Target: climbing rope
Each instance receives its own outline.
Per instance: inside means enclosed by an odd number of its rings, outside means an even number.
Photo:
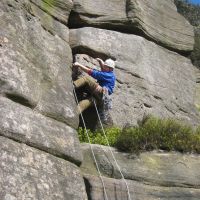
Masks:
[[[111,154],[116,165],[119,171],[122,178],[125,183],[128,195],[128,200],[131,200],[130,192],[129,189],[126,179],[125,179],[123,174],[121,170],[119,165],[118,164],[116,159],[112,151],[107,137],[105,133],[105,131],[103,127],[103,125],[100,118],[99,112],[97,108],[97,106],[95,100],[93,100],[97,114],[99,120],[104,136],[106,140],[107,145]]]
[[[92,147],[92,146],[89,136],[86,126],[83,116],[83,113],[82,115],[81,110],[78,100],[75,89],[73,84],[72,82],[73,87],[73,91],[75,96],[75,100],[78,106],[78,108],[80,112],[81,118],[83,122],[84,129],[85,129],[88,141],[90,145],[90,147],[92,154],[97,170],[103,186],[104,196],[105,194],[105,199],[108,200],[108,198],[105,186],[102,175],[101,174],[97,161],[95,156],[94,151]]]
[[[81,118],[83,122],[84,130],[85,128],[87,138],[89,142],[90,147],[95,164],[97,168],[98,173],[102,183],[105,196],[106,200],[108,200],[108,197],[106,191],[105,185],[99,168],[92,146],[89,136],[86,126],[85,121],[81,112],[81,110],[76,93],[74,86],[73,84],[73,90],[75,97],[76,102],[78,106],[78,108],[80,112]],[[95,100],[93,100],[97,114],[98,118],[100,122],[101,127],[108,146],[114,161],[119,171],[122,178],[125,183],[128,195],[128,200],[132,200],[131,199],[129,188],[126,180],[125,179],[123,174],[112,151],[107,137],[105,133],[105,131],[102,124]],[[104,151],[103,147],[101,145],[101,147],[103,150]]]

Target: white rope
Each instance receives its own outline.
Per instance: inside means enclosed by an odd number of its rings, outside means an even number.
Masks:
[[[93,158],[95,162],[96,167],[100,178],[103,186],[104,196],[105,194],[105,199],[108,200],[108,198],[105,186],[102,175],[101,174],[96,158],[92,147],[88,132],[86,126],[83,116],[83,113],[82,115],[81,110],[78,100],[74,86],[73,84],[73,89],[75,97],[76,102],[78,106],[78,108],[80,112],[81,117],[83,122],[84,128],[86,132],[87,138],[89,142],[91,151],[93,156]]]
[[[123,174],[121,170],[119,165],[118,164],[116,159],[112,151],[107,137],[105,133],[105,131],[103,127],[103,125],[101,121],[99,113],[97,107],[95,100],[93,100],[95,107],[98,117],[98,118],[100,122],[101,127],[103,131],[104,136],[106,140],[106,142],[113,158],[116,165],[119,171],[121,176],[125,183],[127,190],[128,196],[128,200],[132,200],[131,199],[129,188],[126,180],[125,179]]]

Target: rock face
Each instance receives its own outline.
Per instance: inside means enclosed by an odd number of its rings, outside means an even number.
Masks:
[[[57,35],[64,40],[64,41],[69,42],[69,30],[67,26],[59,22],[53,18],[53,17],[42,10],[36,5],[32,3],[29,4],[30,13],[38,18],[39,18],[40,22],[44,29],[45,29],[51,33],[53,35]],[[66,19],[68,15],[64,17],[65,23],[67,23]]]
[[[60,122],[50,118],[44,116],[36,111],[34,113],[31,109],[16,103],[4,97],[0,97],[0,107],[1,111],[0,113],[1,123],[0,125],[1,135],[14,139],[14,140],[28,144],[37,148],[48,152],[60,157],[66,158],[71,161],[75,162],[76,164],[80,164],[82,160],[82,155],[80,149],[80,144],[77,137],[76,132],[74,129]]]
[[[72,76],[72,63],[75,59],[92,68],[98,64],[96,57],[104,59],[110,57],[116,60],[116,71],[117,79],[116,90],[113,96],[113,109],[111,113],[115,125],[122,126],[128,123],[134,126],[145,114],[151,114],[163,117],[172,117],[189,122],[196,125],[199,121],[199,116],[193,103],[196,80],[196,71],[190,60],[175,52],[180,52],[186,55],[192,51],[194,41],[192,28],[186,20],[178,14],[172,0],[154,0],[150,1],[144,0],[57,0],[1,0],[0,7],[0,144],[0,200],[42,199],[63,200],[100,200],[104,199],[101,182],[97,176],[97,172],[90,155],[87,145],[81,148],[78,138],[76,129],[80,123],[73,91]],[[121,154],[115,151],[114,153],[122,166],[122,170],[130,188],[132,199],[145,200],[166,199],[199,199],[200,191],[199,157],[176,154],[146,153],[137,158],[131,158],[126,154]],[[107,187],[109,199],[127,199],[127,191],[123,181],[119,175],[119,170],[113,165],[113,161],[106,150],[103,155],[99,147],[95,145],[95,153]],[[84,151],[85,157],[82,165],[83,158],[82,151]],[[94,26],[85,28],[81,26]]]
[[[63,200],[63,199],[86,200],[87,199],[83,179],[79,171],[78,167],[62,159],[57,158],[51,155],[27,146],[2,137],[0,137],[1,148],[0,155],[0,169],[1,174],[0,185],[1,189],[0,194],[2,200],[6,200],[10,199],[14,200],[27,199],[43,199],[56,200],[54,199]]]
[[[1,148],[0,153],[0,175],[1,179],[0,184],[0,199],[4,200],[39,199],[67,199],[71,200],[87,199],[84,182],[77,166],[82,162],[82,155],[79,142],[75,128],[78,126],[78,119],[71,80],[72,53],[68,43],[69,38],[69,34],[68,28],[55,19],[56,18],[66,22],[72,5],[71,1],[68,6],[67,1],[57,1],[57,4],[48,6],[45,4],[54,1],[33,1],[33,4],[27,0],[21,0],[17,1],[9,0],[3,0],[0,4],[0,22],[1,26],[0,35],[0,113],[0,144]],[[42,11],[39,7],[46,11],[46,13],[48,9],[51,16]]]
[[[31,0],[29,1],[36,5],[47,13],[52,16],[59,21],[61,21],[63,23],[67,24],[69,15],[71,11],[73,5],[72,0]]]
[[[74,0],[74,6],[73,11],[71,15],[70,22],[70,26],[73,27],[91,26],[95,27],[115,30],[124,32],[133,33],[137,33],[141,34],[157,43],[158,43],[168,48],[173,49],[177,51],[192,51],[194,42],[194,35],[192,27],[186,19],[177,12],[176,7],[173,1],[169,0],[164,1],[154,0],[150,1],[146,0],[105,0],[101,1],[95,0]]]
[[[109,200],[114,200],[118,199],[129,200],[129,199],[134,200],[175,200],[179,199],[184,200],[192,200],[190,199],[198,200],[200,194],[199,190],[195,189],[188,188],[174,187],[171,188],[152,185],[146,184],[141,183],[143,182],[132,181],[126,180],[129,190],[129,194],[131,195],[128,195],[127,188],[124,182],[125,181],[120,180],[112,179],[104,177],[103,179],[105,187],[106,187],[106,193]],[[98,200],[105,199],[105,194],[103,188],[102,183],[99,177],[87,175],[84,176],[88,189],[89,193],[89,198],[93,200]]]
[[[106,55],[115,59],[116,59],[116,68],[117,86],[113,96],[113,107],[111,114],[115,124],[123,126],[127,123],[131,124],[135,123],[146,114],[153,114],[162,117],[173,117],[194,123],[198,123],[198,116],[194,106],[194,96],[196,80],[195,73],[195,69],[189,60],[178,54],[160,47],[154,43],[150,42],[139,36],[126,34],[107,30],[92,28],[81,28],[79,29],[70,30],[70,44],[74,52],[81,52],[86,51],[90,55]]]
[[[139,156],[136,156],[127,154],[123,154],[117,151],[113,148],[109,149],[110,148],[98,145],[92,145],[93,150],[99,167],[102,174],[103,175],[110,178],[104,178],[105,183],[109,199],[127,199],[127,189],[124,180],[121,179],[121,175],[117,166],[111,155],[111,151],[112,151],[128,184],[132,199],[172,199],[198,199],[200,192],[200,183],[199,178],[200,174],[197,169],[200,164],[200,157],[196,155],[183,155],[179,153],[163,153],[155,152],[143,153]],[[95,176],[98,175],[93,159],[89,145],[85,144],[82,147],[84,154],[84,160],[81,166],[82,171],[85,175],[88,190],[90,190],[91,199],[101,199],[103,195],[102,181]]]
[[[0,88],[1,94],[5,94],[12,99],[28,106],[34,108],[45,115],[66,123],[77,128],[78,120],[76,113],[71,81],[71,67],[72,59],[71,50],[68,44],[64,42],[61,38],[56,35],[55,36],[44,30],[37,18],[28,13],[25,9],[21,10],[19,3],[14,1],[10,6],[3,4],[3,13],[1,17],[1,25],[2,29],[1,34],[1,38],[6,41],[2,43],[1,52],[1,66],[0,71],[1,73],[0,78],[2,83]],[[30,4],[25,2],[21,6],[30,8]],[[11,11],[16,8],[15,12]]]
[[[200,25],[197,27],[195,27],[195,40],[194,51],[192,53],[191,57],[193,61],[193,64],[199,68],[200,68]]]

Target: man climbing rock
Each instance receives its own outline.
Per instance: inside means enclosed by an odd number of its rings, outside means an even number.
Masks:
[[[115,82],[116,78],[114,73],[113,71],[115,67],[115,63],[112,59],[108,59],[104,62],[102,59],[98,58],[97,59],[101,67],[101,71],[93,69],[87,68],[89,67],[84,66],[77,62],[76,62],[72,65],[79,68],[83,71],[87,73],[86,75],[77,79],[74,83],[75,88],[79,88],[83,86],[87,85],[95,99],[99,108],[99,110],[100,118],[103,124],[108,124],[109,118],[109,109],[111,109],[111,96],[110,96],[113,92],[115,86]],[[89,107],[93,105],[94,98],[89,98],[89,99],[85,99],[79,102],[80,109],[77,110],[79,110],[79,114],[85,110]]]

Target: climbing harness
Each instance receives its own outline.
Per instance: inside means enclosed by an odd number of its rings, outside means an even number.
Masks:
[[[97,114],[100,124],[101,128],[102,128],[103,134],[106,140],[106,142],[109,148],[109,150],[118,169],[122,178],[125,183],[128,195],[128,200],[132,200],[130,194],[129,188],[126,180],[125,179],[123,174],[112,151],[107,137],[104,130],[103,125],[101,121],[100,115],[98,110],[97,107],[95,100],[93,98],[93,101]],[[90,147],[95,164],[100,178],[103,186],[103,189],[106,200],[108,200],[108,198],[104,182],[96,159],[89,136],[86,126],[83,116],[84,115],[80,112],[81,118],[82,119],[84,128],[86,132],[87,138],[89,142]],[[76,93],[75,88],[72,82],[73,87],[73,91],[75,96],[76,103],[77,103],[79,111],[82,111],[81,110]],[[104,151],[103,147],[101,145],[101,147],[103,150]]]
[[[112,100],[109,94],[108,93],[108,89],[105,87],[101,88],[103,89],[103,94],[99,109],[100,110],[96,110],[99,114],[101,121],[105,122],[105,124],[108,120],[109,116],[109,111],[112,107]],[[93,100],[94,102],[94,99]]]

